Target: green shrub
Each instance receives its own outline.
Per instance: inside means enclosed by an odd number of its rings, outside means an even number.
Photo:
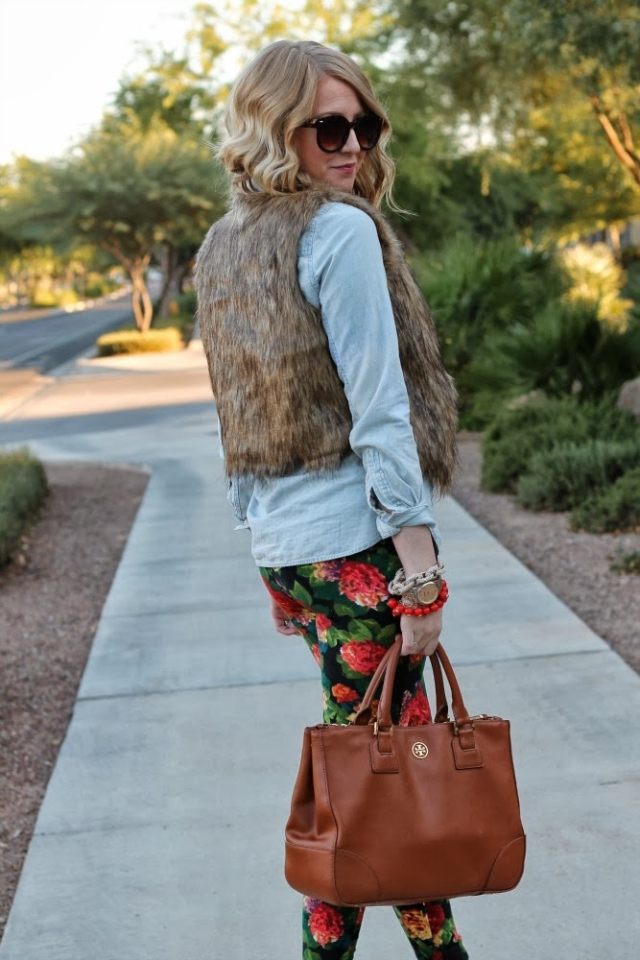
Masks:
[[[143,333],[137,330],[124,329],[102,335],[97,341],[98,356],[110,356],[120,354],[129,354],[145,352],[157,352],[176,351],[181,349],[183,344],[180,332],[176,327],[169,327],[162,329],[152,329]]]
[[[610,569],[615,572],[627,573],[640,575],[640,551],[631,551],[622,554],[610,565]]]
[[[47,492],[47,483],[45,471],[41,463],[25,448],[9,453],[0,453],[0,565],[5,564],[11,557],[18,543],[26,523],[39,507]]]
[[[74,289],[65,289],[56,293],[56,301],[59,306],[65,306],[74,304],[80,301],[80,295]]]
[[[534,454],[529,461],[526,472],[520,477],[517,487],[517,500],[521,505],[530,509],[560,511],[576,507],[595,493],[599,492],[619,478],[626,471],[640,465],[640,438],[619,441],[596,439],[581,443],[570,442],[558,443],[549,451],[540,451]]]
[[[635,417],[628,411],[618,409],[610,400],[582,402],[573,397],[534,399],[517,407],[501,409],[484,432],[481,483],[483,489],[494,492],[515,492],[517,478],[527,471],[530,460],[537,452],[550,452],[557,443],[572,441],[577,443],[595,439],[625,440],[640,436],[640,431]]]
[[[48,289],[37,289],[31,294],[29,305],[35,308],[41,308],[45,309],[57,306],[57,300],[54,292]]]
[[[598,319],[598,306],[584,301],[570,303],[556,301],[549,304],[531,321],[514,323],[505,330],[488,335],[468,368],[468,383],[473,393],[471,409],[475,419],[485,425],[500,398],[508,398],[540,388],[549,396],[578,395],[582,399],[597,399],[613,393],[624,381],[635,376],[640,365],[640,324],[634,321],[624,333]]]
[[[527,326],[542,311],[551,298],[559,297],[568,282],[555,258],[543,250],[524,251],[518,238],[511,235],[487,241],[463,235],[456,235],[440,252],[417,255],[411,262],[419,283],[434,314],[445,365],[456,381],[460,396],[460,424],[471,428],[485,425],[475,420],[472,408],[476,387],[470,365],[475,357],[483,353],[485,340],[512,324],[514,317]]]
[[[582,529],[595,533],[599,533],[618,530],[630,530],[640,526],[640,466],[627,471],[611,486],[605,489],[601,493],[589,497],[574,509],[570,517],[570,525],[574,530]]]

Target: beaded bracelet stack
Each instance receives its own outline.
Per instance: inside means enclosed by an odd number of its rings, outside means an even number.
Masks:
[[[400,616],[404,614],[422,616],[435,612],[441,608],[449,597],[448,585],[442,576],[444,565],[438,561],[433,566],[423,572],[406,577],[402,566],[396,573],[393,579],[388,585],[389,593],[401,596],[400,601],[391,596],[387,603],[394,616]]]

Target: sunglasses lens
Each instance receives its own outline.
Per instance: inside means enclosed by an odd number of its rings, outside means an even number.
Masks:
[[[324,119],[317,127],[317,141],[320,148],[328,152],[334,152],[340,150],[346,141],[348,134],[348,124],[345,118],[336,116]]]
[[[374,114],[369,114],[357,120],[354,128],[360,147],[365,150],[372,149],[377,143],[381,134],[382,124],[382,119]]]

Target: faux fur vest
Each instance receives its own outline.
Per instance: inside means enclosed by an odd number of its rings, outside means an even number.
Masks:
[[[266,193],[236,194],[226,215],[211,226],[197,254],[194,281],[198,300],[197,315],[222,431],[227,476],[249,473],[259,477],[283,476],[301,469],[316,471],[333,470],[350,451],[349,438],[352,421],[344,389],[331,356],[320,312],[304,298],[297,279],[298,242],[304,229],[323,202],[338,201],[359,207],[373,218],[380,240],[398,337],[400,358],[410,401],[410,417],[422,470],[437,491],[448,491],[456,461],[457,391],[442,362],[435,327],[428,307],[405,260],[400,242],[384,216],[365,199],[333,188],[321,186],[277,197]]]

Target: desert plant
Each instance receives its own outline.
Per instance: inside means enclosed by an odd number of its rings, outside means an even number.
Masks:
[[[488,335],[468,369],[469,383],[473,385],[473,413],[478,420],[486,423],[500,398],[510,398],[535,389],[542,389],[548,396],[578,395],[582,398],[599,398],[613,392],[626,380],[634,376],[640,366],[640,324],[634,319],[624,333],[599,321],[597,305],[584,301],[569,303],[555,301],[546,306],[530,323],[516,322],[506,330]]]
[[[640,466],[624,472],[614,484],[599,493],[589,497],[574,509],[570,517],[570,525],[573,530],[583,529],[596,534],[609,531],[634,529],[640,526]]]
[[[596,438],[615,440],[632,439],[640,434],[636,418],[628,411],[620,410],[609,400],[579,402],[578,398],[567,396],[556,398],[537,398],[513,407],[503,407],[485,430],[483,437],[483,455],[481,482],[483,489],[494,492],[515,492],[518,477],[527,471],[531,458],[538,452],[551,452],[557,443],[569,441],[580,443]]]
[[[605,243],[587,244],[578,243],[559,252],[559,257],[573,284],[564,296],[567,301],[587,300],[594,304],[600,321],[613,329],[623,332],[627,329],[629,321],[629,312],[633,305],[633,300],[623,298],[620,293],[626,282],[625,271],[615,258],[612,251]]]
[[[640,438],[617,441],[597,439],[581,443],[569,442],[557,443],[551,450],[536,452],[530,459],[526,472],[519,479],[517,487],[517,502],[528,509],[560,511],[574,508],[618,479],[628,470],[640,466]]]
[[[40,461],[33,457],[26,447],[9,453],[0,453],[0,565],[7,563],[13,554],[26,524],[32,515],[37,511],[47,492],[47,483],[45,471]]]

